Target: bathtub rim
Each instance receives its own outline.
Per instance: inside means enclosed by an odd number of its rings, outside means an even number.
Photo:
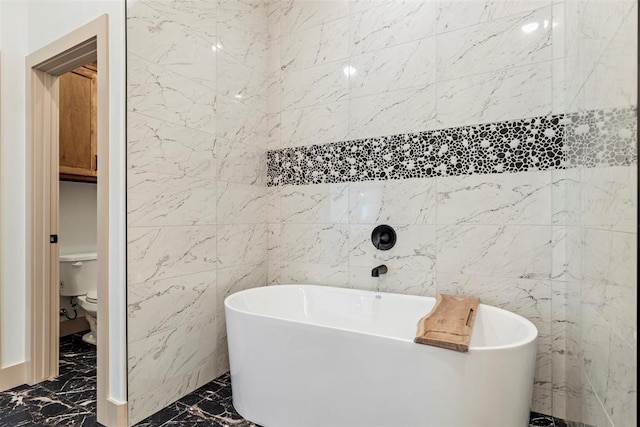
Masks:
[[[284,317],[258,313],[232,306],[233,300],[237,299],[242,294],[247,294],[263,292],[265,288],[298,288],[302,287],[311,288],[327,288],[357,293],[362,293],[374,295],[390,295],[401,298],[424,298],[436,301],[436,297],[420,296],[403,294],[388,292],[379,292],[366,290],[362,290],[329,285],[307,284],[301,284],[289,283],[287,284],[261,286],[239,291],[227,296],[224,301],[224,308],[230,310],[253,317],[258,317],[294,323],[303,325],[361,334],[380,338],[393,340],[405,343],[413,343],[413,340],[394,336],[384,335],[341,327],[330,326],[317,323],[306,322]],[[501,312],[514,320],[523,324],[527,330],[527,334],[520,339],[509,344],[494,346],[469,346],[469,352],[474,352],[504,350],[514,349],[535,343],[539,335],[537,327],[528,319],[516,313],[494,306],[481,303],[480,305],[489,310]],[[431,346],[423,346],[425,347],[438,348]]]

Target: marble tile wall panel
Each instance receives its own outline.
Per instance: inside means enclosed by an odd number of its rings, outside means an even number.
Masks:
[[[266,164],[268,92],[268,56],[267,3],[258,0],[195,2],[187,1],[146,0],[128,3],[128,183],[128,275],[129,419],[132,425],[228,370],[225,323],[221,308],[225,297],[238,290],[267,284],[267,211]]]
[[[127,209],[128,226],[163,226],[215,224],[217,195],[216,190],[212,185],[215,181],[210,178],[200,177],[180,176],[148,172],[135,172],[130,170],[128,174]]]
[[[215,112],[216,108],[216,94],[215,90],[202,85],[179,74],[157,65],[132,53],[128,53],[127,67],[128,71],[128,86],[127,91],[128,111],[137,113],[216,135],[216,128]]]
[[[348,17],[327,22],[309,29],[285,35],[280,41],[280,69],[285,71],[310,67],[345,59],[349,57]]]
[[[441,34],[437,38],[438,63],[437,67],[438,79],[461,77],[488,72],[511,67],[515,64],[525,65],[552,59],[552,11],[550,7],[532,10],[511,16]],[[491,60],[486,59],[491,56]]]
[[[295,147],[307,145],[309,141],[316,141],[320,144],[344,140],[348,139],[349,131],[349,100],[343,100],[306,108],[301,108],[282,112],[279,118],[280,128],[280,138],[278,145],[282,147]]]
[[[442,177],[437,179],[437,215],[439,224],[523,224],[538,225],[551,223],[551,198],[552,194],[551,177],[551,171],[538,171],[513,174],[474,175],[451,177]]]
[[[136,267],[128,269],[128,284],[132,285],[149,281],[215,270],[217,266],[216,251],[217,243],[216,239],[217,231],[215,225],[196,225],[198,226],[154,227],[129,227],[128,236],[129,262]]]
[[[128,287],[127,299],[128,303],[128,320],[137,325],[129,329],[128,339],[131,344],[143,340],[156,334],[161,334],[180,326],[188,325],[194,328],[199,321],[211,314],[211,307],[216,301],[216,270],[201,273],[133,284]]]
[[[637,300],[637,237],[635,233],[622,233],[588,228],[584,228],[582,233],[582,271],[583,277],[581,297],[582,303],[591,307],[622,337],[630,343],[635,341],[634,334],[637,330],[637,312],[634,306],[628,302]]]
[[[551,279],[551,228],[547,226],[492,225],[443,225],[438,227],[437,234],[438,272],[450,272],[514,278],[543,279]]]
[[[436,180],[414,178],[400,181],[366,181],[349,184],[349,222],[353,224],[375,224],[386,223],[409,224],[435,224],[436,218]]]
[[[552,86],[552,62],[548,61],[535,64],[513,67],[502,70],[481,74],[447,80],[437,83],[437,124],[438,128],[485,123],[502,120],[545,115],[552,112],[552,91],[547,89]]]
[[[436,2],[420,1],[402,1],[400,2],[383,2],[373,7],[364,8],[351,15],[349,24],[350,30],[351,54],[360,54],[416,40],[435,35],[437,9]]]
[[[350,102],[349,122],[350,138],[370,138],[401,133],[430,130],[436,128],[436,107],[435,100],[436,87],[433,83],[413,88],[394,91],[359,97],[351,97]]]
[[[511,0],[500,0],[496,1],[492,0],[481,1],[454,0],[438,1],[437,29],[439,33],[446,32],[473,25],[515,15],[521,16],[523,12],[525,12],[550,6],[550,1],[546,0],[533,0],[529,1]]]
[[[189,128],[169,122],[131,112],[129,114],[130,122],[128,129],[128,168],[132,171],[140,171],[178,175],[215,177],[216,166],[215,155],[216,139],[212,134]]]
[[[284,223],[296,223],[300,224],[317,223],[345,223],[348,221],[349,203],[349,188],[348,184],[321,184],[323,185],[303,186],[286,186],[282,188],[280,195],[281,199],[280,206],[281,221]]]

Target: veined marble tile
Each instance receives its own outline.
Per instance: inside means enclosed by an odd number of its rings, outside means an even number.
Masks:
[[[637,422],[637,375],[633,375],[637,370],[637,345],[634,341],[633,347],[613,333],[610,339],[610,346],[611,350],[608,368],[609,374],[605,394],[602,396],[604,405],[613,423],[620,426],[631,425]]]
[[[283,111],[281,115],[281,128],[280,132],[281,142],[281,147],[292,147],[326,143],[347,140],[349,132],[349,100],[345,100],[317,106]]]
[[[567,230],[568,226],[552,226],[552,269],[551,278],[555,281],[562,281],[568,279],[568,262],[567,258],[568,254]]]
[[[551,8],[547,7],[477,25],[438,35],[437,40],[437,74],[438,80],[448,79],[478,74],[512,67],[516,64],[523,65],[552,60],[552,54],[551,32],[552,24]]]
[[[426,85],[435,81],[436,37],[431,37],[351,57],[349,65],[353,68],[350,79],[350,96],[355,97],[375,94],[394,90]]]
[[[565,24],[566,20],[565,13],[565,1],[561,2],[553,2],[552,7],[552,19],[546,24],[551,26],[553,58],[556,59],[561,59],[565,57],[567,50],[565,44],[566,40],[565,31],[566,33]]]
[[[582,236],[582,249],[583,281],[581,293],[582,301],[594,309],[629,342],[634,342],[634,335],[637,330],[637,307],[634,303],[637,299],[637,238],[636,234],[584,228]]]
[[[217,291],[218,297],[216,308],[216,313],[220,314],[224,313],[224,299],[233,293],[248,289],[267,285],[268,281],[268,267],[266,261],[254,264],[246,264],[225,268],[218,269]],[[213,306],[208,308],[212,310]]]
[[[151,384],[147,381],[135,381],[129,380],[128,386],[129,398],[128,396],[129,424],[134,425],[163,408],[198,388],[200,370],[198,368],[191,373],[177,377],[165,382]]]
[[[348,1],[340,0],[287,0],[283,2],[280,20],[281,31],[283,36],[287,34],[308,29],[342,17],[348,15]]]
[[[281,112],[281,83],[281,73],[279,69],[278,70],[270,71],[267,77],[266,83],[267,87],[267,113],[271,115],[279,115]]]
[[[281,71],[281,50],[282,48],[280,39],[276,39],[274,40],[269,40],[267,44],[268,53],[267,72],[269,76],[270,76]],[[269,110],[270,112],[273,110]]]
[[[216,0],[215,2],[218,8],[222,8],[226,9],[244,11],[253,11],[261,9],[266,9],[272,1],[270,0]]]
[[[282,111],[312,106],[345,100],[348,94],[349,74],[348,63],[340,61],[303,69],[290,71],[282,73],[282,82],[281,103]]]
[[[566,67],[567,58],[554,59],[552,63],[552,114],[562,114],[567,112],[569,103],[568,89],[567,89],[570,79],[567,78]]]
[[[385,223],[408,224],[434,224],[436,215],[436,180],[432,179],[417,178],[413,179],[378,181],[365,181],[348,184],[350,188],[349,207],[350,223],[365,223],[372,224]]]
[[[580,415],[584,425],[593,426],[609,426],[614,427],[613,423],[608,416],[606,410],[602,405],[600,398],[596,394],[587,379],[584,383],[580,395],[581,402]]]
[[[266,186],[266,173],[267,169],[265,148],[257,148],[240,142],[220,139],[216,147],[217,179],[220,181],[233,182],[253,185]]]
[[[139,6],[153,9],[154,13],[161,16],[164,20],[176,23],[184,27],[186,31],[196,34],[214,43],[216,40],[216,26],[217,6],[215,2],[209,1],[203,2],[199,0],[143,0],[135,2],[127,1],[127,17],[138,14],[137,10]]]
[[[156,10],[140,2],[127,17],[127,48],[128,52],[173,71],[183,76],[210,88],[215,89],[216,66],[218,59],[217,51],[213,49],[211,41],[191,31],[188,22],[201,20],[203,18],[193,19],[193,13],[180,14],[173,20],[160,14]],[[211,20],[211,26],[215,28],[215,20]]]
[[[551,178],[551,171],[537,171],[506,174],[454,176],[437,178],[437,215],[439,224],[521,224],[544,225],[551,223],[551,197],[552,193]]]
[[[266,69],[266,61],[263,67],[247,65],[228,55],[221,53],[218,58],[217,77],[216,88],[218,93],[228,97],[236,99],[257,109],[263,112],[267,112]]]
[[[281,207],[281,191],[282,187],[267,187],[267,224],[278,224],[282,222]]]
[[[584,108],[589,109],[595,108],[599,109],[632,105],[637,105],[637,68],[638,42],[637,38],[638,24],[637,2],[633,9],[627,16],[622,24],[598,61],[593,71],[585,83],[584,90],[585,94],[584,103]]]
[[[289,262],[297,262],[316,263],[336,265],[347,262],[349,255],[349,227],[345,224],[303,224],[283,223],[280,236],[281,245],[280,249],[281,260]]]
[[[268,132],[267,139],[267,150],[274,150],[284,148],[284,146],[281,142],[281,115],[278,113],[274,114],[268,114],[266,119]]]
[[[282,187],[281,194],[281,214],[282,222],[303,224],[308,223],[318,224],[323,223],[344,223],[348,222],[349,188],[348,184],[321,184],[317,185],[289,186]]]
[[[554,416],[561,416],[556,414],[563,414],[561,419],[566,419],[566,401],[567,381],[566,363],[567,355],[566,332],[567,315],[566,311],[567,301],[566,282],[562,281],[553,281],[551,285],[551,335],[552,341],[551,345],[552,357],[552,383],[554,395]],[[563,407],[562,411],[555,407],[556,398]],[[563,393],[556,396],[557,392]]]
[[[234,266],[242,264],[250,264],[261,263],[267,259],[267,224],[255,224],[253,225],[241,224],[218,225],[217,242],[217,252],[218,268],[222,268]]]
[[[262,148],[266,147],[266,142],[268,137],[267,120],[267,116],[264,112],[237,99],[224,96],[218,96],[218,108],[216,112],[216,119],[218,124],[216,136],[235,141],[240,141],[248,145]]]
[[[636,221],[637,205],[637,166],[619,166],[614,167],[586,168],[582,170],[582,224],[586,226],[598,227],[621,231],[635,232],[637,225]]]
[[[268,236],[268,241],[267,245],[268,257],[269,260],[281,260],[281,252],[282,242],[281,238],[282,224],[278,223],[279,224],[268,224],[268,230],[267,228]]]
[[[195,225],[216,224],[216,191],[213,180],[199,177],[179,176],[147,172],[135,172],[129,171],[127,183],[127,217],[129,226]]]
[[[437,124],[439,128],[443,128],[539,116],[550,114],[552,107],[552,61],[522,66],[473,76],[444,81],[437,83]]]
[[[220,45],[220,50],[226,54],[231,56],[245,65],[255,69],[255,71],[265,73],[265,69],[268,59],[267,41],[268,37],[267,24],[267,9],[264,5],[239,9],[231,8],[233,4],[220,4],[217,13],[217,34]]]
[[[272,261],[272,265],[277,268],[277,273],[274,274],[270,272],[270,284],[316,284],[320,285],[344,287],[348,282],[348,273],[349,269],[347,263],[331,264],[327,264],[311,262]]]
[[[509,278],[538,279],[551,279],[551,226],[497,225],[445,225],[437,227],[437,265],[438,273],[460,273]]]
[[[179,227],[129,227],[127,232],[128,284],[131,285],[154,280],[180,276],[214,270],[216,266],[216,226],[181,226]]]
[[[436,30],[437,4],[433,1],[398,1],[386,2],[377,7],[370,8],[350,16],[351,48],[351,56],[411,41],[417,40],[434,35]]]
[[[153,408],[152,412],[192,391],[195,387],[197,380],[194,376],[198,372],[198,368],[208,360],[213,358],[216,350],[216,334],[215,315],[199,318],[196,323],[181,325],[174,329],[153,335],[138,341],[129,342],[128,349],[129,384],[128,391],[130,401],[140,401],[140,406]],[[135,410],[131,408],[132,413],[142,413],[143,409]],[[157,394],[153,390],[161,390],[165,393]]]
[[[128,74],[127,104],[129,112],[136,112],[197,130],[215,134],[216,126],[216,96],[215,91],[173,72],[144,60],[129,53],[127,66]]]
[[[349,266],[349,276],[348,287],[350,288],[378,292],[385,292],[411,295],[435,297],[436,293],[435,278],[433,271],[425,270],[420,270],[416,271],[403,268],[399,269],[389,266],[387,273],[377,278],[371,276],[371,270],[378,265],[372,265],[371,267],[361,266]]]
[[[268,1],[266,5],[267,9],[267,21],[268,37],[268,41],[273,41],[278,40],[281,36],[281,21],[282,13],[286,5],[283,0],[275,0],[271,1]]]
[[[211,307],[216,303],[216,270],[135,284],[128,286],[127,309],[129,322],[128,331],[128,340],[131,346],[142,340],[147,340],[155,335],[164,335],[169,331],[179,327],[196,328],[201,320],[212,314]],[[156,375],[161,376],[165,371],[158,371]]]
[[[436,108],[436,84],[400,90],[355,98],[350,99],[349,119],[350,123],[350,139],[357,139],[413,132],[418,132],[435,128]]]
[[[552,392],[552,416],[564,420],[570,420],[574,418],[568,417],[567,406],[567,393],[564,391],[554,389]]]
[[[267,192],[266,187],[248,185],[235,183],[220,182],[217,184],[218,204],[218,209],[217,214],[218,224],[257,224],[266,222]]]
[[[349,18],[340,18],[306,30],[285,35],[280,39],[280,65],[282,70],[292,70],[314,66],[347,58],[349,54]]]
[[[396,230],[397,241],[394,247],[385,251],[378,250],[371,241],[371,233],[374,227],[373,225],[349,225],[349,266],[361,266],[369,268],[370,275],[371,269],[381,264],[385,264],[390,269],[395,271],[404,270],[435,272],[436,256],[436,225],[401,225],[389,224]]]
[[[130,112],[127,121],[128,125],[127,156],[128,169],[178,175],[215,177],[215,137],[208,133],[202,132],[150,117]]]
[[[610,327],[602,317],[594,310],[588,306],[583,304],[581,312],[581,319],[582,333],[581,337],[582,345],[582,365],[584,374],[598,395],[604,397],[606,390],[609,385],[609,378],[612,373],[609,368],[612,349],[610,345],[612,331]]]
[[[437,29],[440,32],[449,31],[497,19],[527,11],[549,6],[550,0],[529,0],[525,1],[519,0],[447,0],[438,2]]]
[[[534,386],[532,400],[530,409],[535,412],[544,413],[550,413],[552,408],[552,390],[548,387]]]
[[[552,223],[558,225],[580,225],[581,219],[581,169],[560,169],[551,171],[553,183],[552,188]]]

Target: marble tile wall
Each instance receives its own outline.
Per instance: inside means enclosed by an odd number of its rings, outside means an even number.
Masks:
[[[128,138],[127,220],[128,224],[128,357],[129,422],[134,424],[227,371],[228,365],[223,299],[232,292],[267,283],[266,164],[267,116],[267,7],[259,0],[180,1],[176,0],[141,0],[128,2],[127,14]]]
[[[442,1],[334,0],[273,0],[270,4],[269,149],[274,149],[396,134],[546,115],[562,107],[554,108],[552,70],[563,55],[553,48],[563,42],[560,9],[550,1],[524,0],[479,1],[453,0]]]
[[[637,160],[630,166],[611,164],[603,154],[615,147],[637,155],[637,139],[620,145],[618,138],[629,129],[636,129],[636,115],[619,122],[611,117],[609,129],[604,130],[589,123],[587,110],[637,105],[637,1],[566,1],[566,58],[564,75],[572,77],[565,82],[566,97],[565,102],[568,110],[584,117],[566,130],[582,135],[577,139],[578,167],[564,175],[565,222],[566,226],[564,292],[566,300],[565,319],[567,355],[564,362],[565,382],[556,392],[565,394],[565,418],[590,425],[625,426],[637,423],[637,317]]]
[[[307,1],[272,1],[269,7],[269,150],[291,150],[294,168],[307,166],[296,150],[331,143],[484,124],[565,113],[563,98],[553,77],[555,68],[562,69],[564,34],[562,8],[551,1]],[[482,301],[520,313],[534,321],[540,332],[533,411],[552,414],[554,354],[564,354],[563,337],[555,340],[552,329],[554,313],[562,312],[564,294],[553,294],[553,252],[557,250],[552,207],[553,194],[558,191],[553,171],[535,167],[512,173],[481,174],[484,170],[459,173],[407,174],[376,176],[379,181],[331,177],[320,166],[315,180],[284,179],[274,184],[313,184],[269,187],[269,283],[314,283],[431,296],[441,291],[481,295]],[[372,228],[381,222],[395,226],[399,243],[389,252],[376,251],[369,240]],[[372,279],[370,270],[383,262],[390,268],[388,274]],[[439,154],[443,145],[453,146],[444,141],[432,144]],[[429,137],[411,142],[426,147]],[[389,160],[380,152],[380,163]]]

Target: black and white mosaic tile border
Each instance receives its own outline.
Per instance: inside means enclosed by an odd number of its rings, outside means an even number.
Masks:
[[[537,170],[560,169],[579,166],[612,165],[629,165],[637,162],[636,139],[636,107],[538,117],[518,120],[372,138],[267,151],[268,186],[349,182],[497,173],[508,173]]]

